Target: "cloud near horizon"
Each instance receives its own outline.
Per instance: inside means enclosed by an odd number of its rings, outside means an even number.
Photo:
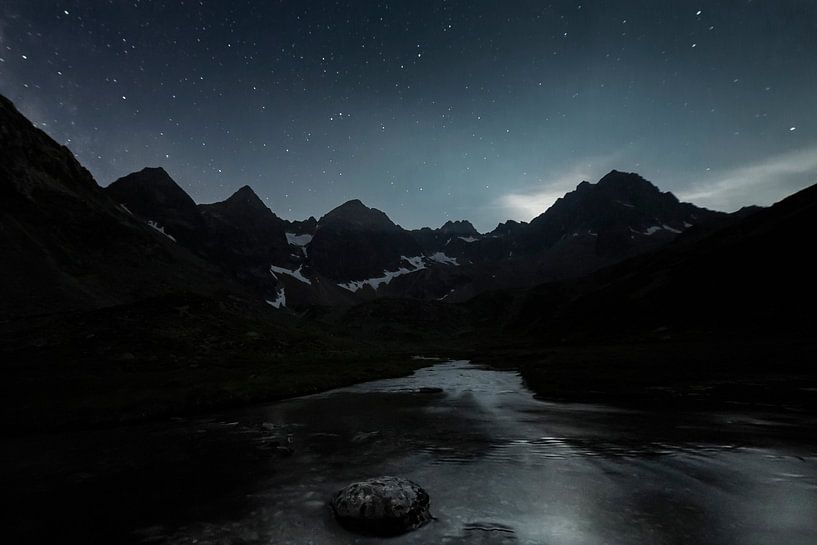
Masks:
[[[768,206],[795,192],[817,183],[817,144],[809,147],[768,157],[749,165],[726,170],[713,174],[713,179],[707,182],[694,184],[686,191],[679,192],[680,199],[709,208],[731,212],[744,206],[755,205]]]
[[[683,188],[676,186],[673,190],[681,200],[711,209],[731,212],[750,205],[768,206],[817,182],[817,143],[807,147],[767,157],[745,166],[735,167],[709,173],[709,179],[692,183]],[[599,178],[622,162],[622,154],[614,154],[607,156],[581,161],[569,167],[556,176],[540,178],[542,183],[502,195],[494,203],[495,207],[504,210],[506,217],[524,221],[529,221],[547,210],[556,200],[575,188],[580,182],[585,180],[595,183]],[[662,186],[658,179],[658,187],[664,191],[670,189]]]
[[[496,207],[504,210],[507,218],[524,221],[529,221],[544,212],[554,204],[556,200],[575,189],[577,185],[583,181],[590,181],[595,183],[601,176],[613,169],[622,157],[622,153],[618,152],[604,156],[589,158],[576,163],[554,176],[540,177],[540,184],[502,195],[495,202]]]

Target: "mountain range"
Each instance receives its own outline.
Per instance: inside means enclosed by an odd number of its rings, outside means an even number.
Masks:
[[[135,361],[192,382],[183,395],[166,395],[167,405],[210,406],[200,392],[216,389],[218,400],[288,395],[383,373],[365,361],[433,350],[468,352],[577,343],[665,342],[669,339],[773,339],[774,346],[814,341],[817,270],[811,257],[817,212],[817,189],[812,186],[766,209],[751,207],[728,215],[681,202],[635,173],[612,171],[595,183],[583,181],[529,223],[510,220],[483,234],[466,220],[450,221],[438,228],[403,229],[382,212],[357,200],[347,201],[318,218],[290,222],[275,215],[248,185],[221,202],[198,205],[163,168],[144,168],[101,188],[73,154],[26,120],[6,98],[0,97],[0,288],[0,352],[23,381],[63,396],[65,381],[84,384],[117,369],[121,389],[144,383],[152,394],[133,393],[140,400],[177,386],[159,387]],[[344,363],[347,375],[335,369],[306,373],[281,361],[335,362],[341,353],[361,364]],[[268,377],[240,396],[224,390],[239,372]],[[216,371],[189,371],[213,362],[232,362]],[[69,362],[60,368],[68,377],[55,372],[54,359]]]
[[[158,224],[141,219],[112,199],[97,184],[88,171],[78,163],[71,152],[31,125],[8,100],[0,96],[0,246],[4,263],[0,271],[0,320],[11,317],[52,313],[67,310],[86,310],[139,300],[174,291],[210,294],[226,289],[244,289],[225,282],[216,266],[202,259],[169,238]],[[177,233],[186,244],[185,233],[180,228]]]
[[[355,199],[342,204],[318,219],[290,222],[275,215],[248,185],[221,202],[198,205],[163,168],[144,168],[101,188],[71,154],[26,120],[3,98],[4,239],[17,270],[7,270],[8,290],[1,313],[42,312],[50,308],[82,308],[128,300],[172,288],[174,276],[184,276],[183,286],[206,290],[223,278],[279,309],[302,309],[310,305],[350,305],[382,296],[460,302],[492,289],[526,287],[550,281],[581,277],[601,268],[659,248],[695,226],[705,226],[728,220],[728,215],[683,203],[636,174],[612,171],[594,184],[584,181],[529,223],[508,221],[487,233],[480,233],[467,221],[449,221],[439,228],[403,229],[382,212]],[[29,281],[47,285],[47,289],[31,289],[19,283]],[[83,263],[102,270],[84,271]],[[128,267],[119,275],[116,268]]]
[[[13,268],[6,268],[3,314],[47,312],[49,308],[89,308],[123,302],[179,287],[207,291],[225,281],[280,309],[302,310],[310,305],[350,305],[382,296],[460,302],[492,289],[532,286],[544,282],[580,277],[603,267],[659,248],[689,229],[724,221],[729,216],[684,203],[635,174],[613,171],[594,184],[584,181],[529,223],[505,222],[489,233],[480,233],[467,221],[450,221],[436,229],[405,230],[383,212],[354,199],[342,204],[319,218],[294,223],[277,217],[247,185],[222,202],[198,205],[163,168],[144,168],[101,188],[67,150],[30,125],[7,100],[2,100],[4,177],[3,244],[9,248]]]
[[[114,201],[189,250],[217,266],[279,308],[299,308],[313,304],[351,304],[381,296],[463,301],[490,289],[531,286],[542,282],[582,276],[602,267],[660,247],[695,225],[708,225],[724,219],[726,215],[684,203],[635,174],[612,171],[595,184],[584,182],[529,223],[507,222],[488,233],[480,234],[468,221],[446,222],[442,227],[407,230],[394,223],[386,214],[355,199],[342,204],[315,221],[289,222],[273,214],[247,185],[223,202],[197,206],[163,169],[148,168],[117,180],[103,190]]]

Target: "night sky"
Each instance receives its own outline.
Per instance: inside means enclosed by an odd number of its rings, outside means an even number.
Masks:
[[[727,212],[748,204],[767,204],[817,181],[817,2],[808,0],[538,2],[532,1],[255,1],[74,1],[4,0],[0,5],[0,88],[32,121],[72,149],[102,185],[144,166],[164,166],[198,203],[222,200],[247,183],[282,217],[294,219],[320,214],[353,197],[381,209],[404,227],[438,226],[448,219],[470,218],[479,229],[488,230],[507,218],[528,220],[584,179],[594,181],[611,169],[635,171],[684,199]]]

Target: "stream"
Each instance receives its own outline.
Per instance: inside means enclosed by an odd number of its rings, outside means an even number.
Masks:
[[[4,477],[6,492],[14,497],[12,543],[60,538],[64,541],[193,544],[311,544],[378,543],[385,540],[351,534],[335,523],[327,502],[334,492],[353,481],[384,475],[407,477],[428,490],[435,520],[420,529],[386,541],[393,545],[442,543],[583,545],[606,544],[817,544],[817,429],[813,417],[804,415],[715,412],[644,412],[594,405],[552,403],[536,400],[517,373],[487,369],[457,360],[421,369],[409,377],[376,381],[291,400],[205,417],[103,430],[13,439],[4,454],[6,468],[14,466],[14,473]]]

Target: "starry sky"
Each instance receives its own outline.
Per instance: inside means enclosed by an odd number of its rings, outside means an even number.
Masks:
[[[656,185],[696,204],[729,211],[750,204],[769,204],[794,191],[817,182],[817,2],[810,0],[655,1],[409,0],[377,1],[262,0],[144,1],[96,0],[69,1],[5,0],[0,5],[0,90],[40,127],[71,149],[102,185],[144,166],[163,166],[198,203],[222,200],[243,185],[250,184],[275,213],[289,220],[321,215],[347,199],[359,198],[408,228],[466,218],[484,231],[507,219],[529,220],[584,179],[594,181],[613,168],[639,172]]]

